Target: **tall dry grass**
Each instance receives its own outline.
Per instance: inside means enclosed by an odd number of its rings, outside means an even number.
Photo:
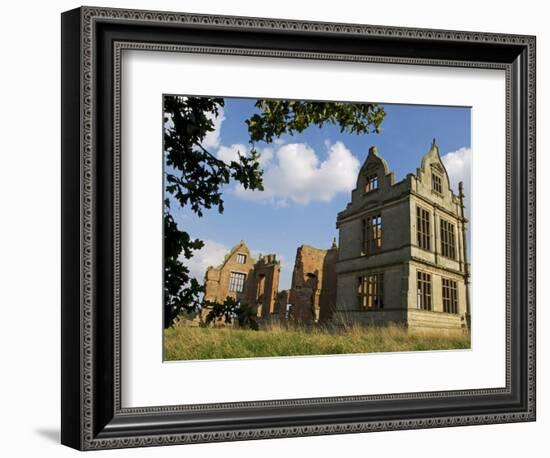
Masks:
[[[227,327],[223,328],[209,328],[191,327],[180,324],[164,331],[164,360],[189,360],[314,355],[407,351],[463,349],[471,348],[469,335],[461,331],[451,332],[443,335],[438,331],[409,333],[406,328],[393,325],[382,327],[373,327],[353,325],[334,327],[287,327],[277,324],[268,325],[257,331]]]

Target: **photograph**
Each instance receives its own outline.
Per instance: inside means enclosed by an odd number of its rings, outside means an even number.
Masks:
[[[544,202],[546,182],[536,181],[538,163],[550,155],[536,155],[538,106],[546,106],[537,89],[537,74],[545,65],[537,49],[549,36],[545,22],[530,7],[498,10],[476,3],[449,13],[439,5],[408,3],[370,8],[356,4],[309,7],[298,2],[211,4],[192,1],[183,11],[162,1],[152,11],[146,3],[97,6],[64,5],[59,35],[59,10],[48,15],[38,6],[36,29],[58,56],[26,47],[12,46],[24,70],[41,57],[62,65],[43,65],[50,82],[38,77],[36,90],[5,84],[18,109],[10,114],[17,142],[5,151],[19,152],[23,139],[40,138],[40,145],[61,145],[60,161],[46,153],[52,148],[28,148],[38,171],[27,183],[26,155],[9,154],[14,236],[6,239],[14,253],[11,309],[16,310],[29,287],[29,258],[45,265],[32,288],[44,296],[49,287],[62,311],[53,314],[39,297],[26,350],[8,352],[20,368],[33,355],[24,376],[31,381],[42,367],[50,384],[14,400],[10,417],[18,419],[30,404],[41,407],[32,414],[37,441],[28,441],[28,426],[10,438],[14,449],[43,450],[53,436],[69,450],[97,450],[186,445],[229,455],[339,454],[344,449],[368,450],[376,454],[474,455],[489,436],[501,456],[520,456],[539,443],[547,424],[540,422],[537,380],[549,373],[536,360],[546,334],[537,337],[537,276],[544,247],[537,243],[537,203]],[[38,122],[24,122],[37,93],[60,113]],[[46,180],[58,200],[53,210],[45,204]],[[8,341],[21,342],[21,328],[13,325]],[[41,225],[25,224],[30,214]],[[387,431],[406,440],[388,440]],[[57,359],[44,357],[50,346]]]
[[[335,355],[379,352],[457,350],[470,350],[470,330],[476,304],[471,304],[472,239],[470,234],[472,187],[471,107],[403,104],[372,102],[275,99],[163,93],[162,127],[163,131],[163,359],[169,361]]]

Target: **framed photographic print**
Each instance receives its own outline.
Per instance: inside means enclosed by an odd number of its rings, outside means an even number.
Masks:
[[[83,450],[528,421],[535,420],[535,37],[527,36],[83,7],[62,14],[62,444]]]

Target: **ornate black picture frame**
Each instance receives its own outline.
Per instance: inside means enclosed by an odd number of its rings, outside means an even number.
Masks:
[[[535,37],[528,36],[267,19],[82,7],[62,14],[62,444],[82,450],[361,432],[497,423],[535,421]],[[506,384],[504,388],[341,397],[131,408],[121,407],[120,298],[120,55],[124,49],[298,58],[501,69],[506,71],[506,194],[507,198],[506,231]]]

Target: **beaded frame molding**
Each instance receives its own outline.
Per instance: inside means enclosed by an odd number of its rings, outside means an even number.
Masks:
[[[531,36],[238,17],[83,7],[62,14],[62,444],[83,450],[393,430],[528,421],[535,421],[535,37]],[[121,265],[120,260],[120,128],[121,54],[124,49],[348,61],[500,69],[506,74],[506,387],[502,388],[208,404],[130,408],[121,407],[120,294]]]

